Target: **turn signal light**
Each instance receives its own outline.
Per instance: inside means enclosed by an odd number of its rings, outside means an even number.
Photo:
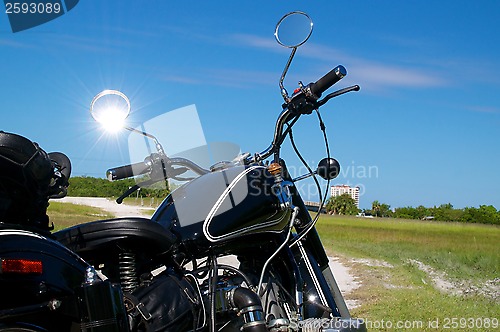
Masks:
[[[27,274],[42,274],[43,270],[43,266],[42,261],[22,259],[1,259],[0,273],[4,274],[8,273]]]

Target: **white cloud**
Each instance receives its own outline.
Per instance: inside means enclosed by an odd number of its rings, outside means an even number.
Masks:
[[[33,48],[33,46],[28,44],[16,41],[9,39],[7,39],[3,38],[5,39],[0,39],[0,45],[3,46],[15,48]]]
[[[467,109],[476,112],[483,113],[496,114],[500,114],[500,107],[489,106],[475,105],[470,105],[472,106],[468,106]]]
[[[389,63],[385,63],[362,57],[350,55],[337,48],[313,43],[308,43],[301,48],[299,52],[299,56],[306,57],[326,63],[328,68],[332,68],[338,63],[344,64],[347,68],[350,76],[354,77],[356,82],[362,83],[364,88],[381,89],[395,87],[411,87],[415,88],[426,87],[446,86],[450,84],[448,80],[444,77],[442,69],[434,67],[431,74],[429,64],[422,64],[416,63],[412,66],[393,65]],[[275,52],[285,49],[280,46],[271,38],[264,38],[252,35],[235,34],[231,36],[231,40],[236,41],[241,44],[253,47],[265,49]]]

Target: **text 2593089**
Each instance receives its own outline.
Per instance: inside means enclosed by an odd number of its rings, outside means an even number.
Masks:
[[[59,14],[63,10],[59,2],[38,2],[40,3],[32,2],[6,2],[5,4],[6,10],[6,14]]]

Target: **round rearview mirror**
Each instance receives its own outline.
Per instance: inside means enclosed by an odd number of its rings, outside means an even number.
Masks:
[[[287,14],[280,19],[276,26],[275,33],[275,37],[278,43],[287,48],[295,48],[305,43],[311,35],[313,30],[313,23],[310,17],[305,12],[295,11]]]
[[[317,174],[321,177],[326,180],[331,180],[337,177],[340,173],[340,166],[339,162],[335,159],[333,158],[324,158],[318,163]]]
[[[116,90],[104,90],[95,96],[91,103],[90,110],[91,116],[107,130],[114,131],[123,128],[125,120],[130,113],[130,102],[127,96],[121,92]]]

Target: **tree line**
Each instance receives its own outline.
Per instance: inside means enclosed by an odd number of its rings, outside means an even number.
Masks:
[[[466,207],[462,209],[456,209],[450,203],[432,207],[425,207],[421,205],[417,207],[410,206],[391,209],[390,205],[377,201],[373,201],[371,209],[360,210],[356,206],[354,199],[348,194],[344,194],[339,196],[330,197],[325,206],[327,213],[342,215],[354,215],[361,214],[365,216],[382,217],[389,217],[407,219],[414,219],[474,223],[493,224],[500,225],[500,211],[491,205],[482,205],[478,208],[474,207]]]
[[[131,187],[137,183],[134,179],[125,179],[111,182],[106,179],[82,176],[75,177],[71,177],[69,181],[68,196],[79,197],[118,197]],[[162,188],[158,184],[154,187],[140,189],[140,194],[144,197],[150,197],[165,198],[169,193],[168,188]]]

